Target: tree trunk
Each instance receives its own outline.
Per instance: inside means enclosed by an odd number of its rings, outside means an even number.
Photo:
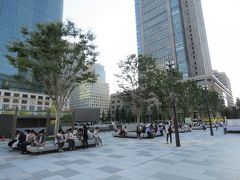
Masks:
[[[140,115],[141,114],[137,113],[137,124],[140,124]]]
[[[60,112],[59,108],[56,108],[56,117],[55,126],[54,135],[56,135],[59,129],[60,123]]]

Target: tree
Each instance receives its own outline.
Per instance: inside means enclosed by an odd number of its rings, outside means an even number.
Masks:
[[[155,70],[153,74],[151,74],[151,81],[148,82],[152,83],[150,85],[151,89],[155,95],[159,100],[161,105],[160,104],[162,115],[163,115],[163,119],[168,119],[169,114],[171,114],[172,100],[172,86],[171,82],[173,81],[173,86],[174,90],[176,90],[177,84],[181,79],[181,74],[177,71],[172,72],[172,77],[165,71],[159,68],[155,68]],[[178,91],[175,91],[174,95],[176,96],[176,92]]]
[[[102,113],[101,120],[103,122],[105,122],[105,116],[104,109]]]
[[[115,116],[115,120],[118,122],[120,122],[120,112],[118,106],[116,109]]]
[[[212,112],[213,117],[215,118],[217,113],[219,113],[221,111],[222,101],[222,100],[219,95],[216,91],[208,91],[209,105],[209,107]]]
[[[236,106],[237,116],[239,119],[240,115],[239,117],[240,113],[240,99],[238,97],[236,100],[235,106]]]
[[[159,119],[158,116],[158,110],[156,104],[154,104],[152,112],[152,120],[158,120]]]
[[[127,115],[127,122],[129,123],[133,121],[133,115],[131,110],[128,110]]]
[[[141,120],[140,118],[141,122],[146,123],[147,111],[147,107],[146,103],[144,103],[141,108]]]
[[[107,122],[110,122],[111,121],[111,117],[110,110],[109,108],[108,113],[106,119]]]
[[[93,45],[94,35],[90,32],[85,33],[80,29],[76,28],[74,23],[69,21],[65,24],[58,22],[53,22],[46,24],[36,24],[36,30],[31,32],[26,28],[22,28],[21,32],[23,36],[22,40],[19,40],[12,42],[8,45],[8,49],[11,54],[6,56],[11,63],[21,71],[28,71],[41,85],[45,93],[49,95],[56,111],[55,134],[56,134],[59,128],[60,117],[60,113],[71,92],[82,82],[95,82],[96,78],[94,74],[89,71],[89,67],[95,62],[97,54],[95,51],[95,46]],[[68,40],[74,41],[71,44]]]
[[[141,55],[137,56],[133,54],[133,55],[128,56],[126,60],[122,60],[118,65],[118,66],[121,70],[121,74],[114,75],[118,78],[118,85],[122,92],[124,96],[128,98],[133,108],[133,112],[136,117],[138,123],[140,122],[141,106],[144,103],[148,100],[150,96],[150,92],[148,87],[149,79],[150,75],[154,72],[155,66],[155,60],[150,57]]]
[[[120,113],[120,117],[122,123],[123,121],[123,124],[126,120],[126,112],[124,107],[122,107]]]

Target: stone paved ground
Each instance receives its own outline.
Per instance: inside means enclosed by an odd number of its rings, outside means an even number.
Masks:
[[[22,155],[17,152],[9,152],[9,149],[2,144],[0,146],[0,179],[30,179],[59,180],[69,179],[72,180],[92,180],[96,179],[111,180],[199,180],[240,180],[240,134],[230,134],[224,135],[222,129],[218,131],[214,131],[215,136],[211,137],[208,131],[194,131],[190,133],[181,134],[181,147],[176,149],[175,144],[165,144],[165,137],[160,137],[153,139],[146,139],[142,140],[132,139],[125,139],[113,138],[109,132],[101,134],[104,143],[103,147],[76,150],[71,152],[45,154],[43,155]]]

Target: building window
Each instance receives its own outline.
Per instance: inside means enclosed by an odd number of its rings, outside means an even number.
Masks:
[[[112,101],[112,104],[116,103],[114,102],[116,101]]]
[[[21,106],[22,111],[23,110],[26,110],[27,108],[27,106]]]
[[[50,103],[49,102],[45,102],[45,105],[49,105]],[[66,103],[65,106],[67,106]]]
[[[31,98],[34,99],[37,97],[35,95],[31,95]]]
[[[38,96],[38,99],[43,99],[43,96]]]
[[[46,100],[50,100],[50,97],[45,97]]]
[[[3,104],[2,107],[2,109],[9,109],[9,105],[7,104]]]
[[[6,92],[5,91],[4,96],[11,96],[11,93],[10,92]]]
[[[24,98],[28,98],[28,95],[27,94],[23,94],[22,97]]]
[[[19,103],[19,99],[13,99],[13,103]]]
[[[14,97],[20,97],[20,94],[16,93],[14,93]]]
[[[42,105],[44,103],[42,101],[38,101],[37,103],[38,105]]]
[[[22,100],[22,104],[27,104],[27,100]]]
[[[3,102],[10,102],[10,99],[8,98],[3,98]]]
[[[30,106],[29,109],[31,111],[35,111],[35,106]]]
[[[120,103],[120,100],[117,100],[117,103]]]
[[[37,107],[37,110],[40,111],[42,110],[42,107]]]

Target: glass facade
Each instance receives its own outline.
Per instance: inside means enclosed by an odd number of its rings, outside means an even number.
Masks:
[[[0,0],[0,60],[0,88],[6,87],[11,88],[11,84],[15,84],[13,89],[18,89],[18,85],[13,80],[10,76],[21,73],[16,68],[9,64],[8,60],[4,57],[8,52],[6,48],[7,43],[17,39],[21,39],[21,35],[19,31],[21,27],[28,27],[31,31],[37,23],[44,23],[52,21],[62,21],[63,4],[63,0]],[[22,88],[19,86],[20,90]],[[31,76],[30,74],[27,76]]]
[[[156,58],[157,62],[156,63],[161,66],[164,67],[167,60],[176,59],[177,66],[182,74],[184,79],[188,77],[188,62],[186,53],[186,49],[184,40],[184,31],[182,21],[181,9],[180,5],[179,0],[135,0],[136,21],[138,52],[140,54],[150,55],[155,58]]]
[[[181,6],[179,0],[170,0],[170,4],[172,20],[172,24],[174,39],[175,50],[176,56],[176,60],[178,68],[178,70],[182,73],[183,79],[187,79],[189,76],[188,63],[187,56],[185,39],[184,34],[183,23],[181,11]]]

